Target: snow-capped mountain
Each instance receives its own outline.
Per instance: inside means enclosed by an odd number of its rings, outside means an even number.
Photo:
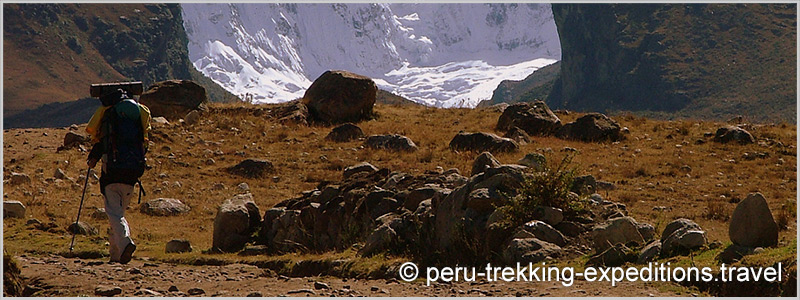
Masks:
[[[539,68],[560,59],[561,54],[558,36],[549,4],[263,4],[219,4],[182,4],[184,24],[189,40],[189,56],[196,68],[233,93],[239,95],[250,94],[255,102],[283,102],[301,97],[310,83],[326,70],[342,69],[372,77],[379,87],[420,103],[442,107],[465,106],[473,107],[482,100],[490,98],[492,92],[503,79],[520,80]]]

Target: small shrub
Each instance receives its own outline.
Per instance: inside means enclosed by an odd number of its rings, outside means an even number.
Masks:
[[[531,208],[538,206],[547,206],[561,209],[566,213],[573,213],[582,209],[579,203],[575,203],[574,199],[570,199],[569,195],[578,167],[572,164],[573,155],[567,155],[560,162],[553,166],[545,164],[543,172],[532,173],[530,178],[523,182],[523,186],[518,190],[518,194],[510,199],[508,213],[510,225],[518,225],[531,220],[535,211]]]

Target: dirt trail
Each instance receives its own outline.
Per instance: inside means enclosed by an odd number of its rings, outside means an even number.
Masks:
[[[570,297],[591,296],[680,296],[678,292],[666,291],[675,289],[659,289],[653,284],[624,282],[613,288],[607,283],[577,281],[570,288],[556,282],[476,282],[472,283],[436,284],[427,287],[424,282],[407,283],[393,279],[383,280],[347,279],[331,277],[313,277],[291,278],[278,275],[251,265],[235,264],[220,266],[193,266],[151,262],[145,259],[135,259],[129,264],[108,263],[105,259],[88,259],[68,258],[52,255],[42,257],[25,255],[17,258],[30,291],[35,291],[37,296],[94,296],[99,285],[110,294],[115,294],[114,287],[119,287],[117,296],[223,296],[232,297],[255,296],[476,296],[550,296]]]

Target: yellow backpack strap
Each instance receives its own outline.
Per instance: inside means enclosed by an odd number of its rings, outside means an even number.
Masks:
[[[96,143],[100,142],[101,134],[101,126],[102,120],[104,113],[109,107],[100,106],[95,112],[88,123],[86,128],[86,132],[91,136],[91,143]]]
[[[143,135],[145,143],[145,145],[147,145],[146,141],[149,141],[148,137],[148,133],[151,128],[150,123],[151,119],[151,115],[149,109],[144,105],[140,103],[139,102],[140,117],[143,131]]]

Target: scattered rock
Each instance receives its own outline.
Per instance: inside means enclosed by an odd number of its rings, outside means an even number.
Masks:
[[[535,171],[539,172],[543,171],[546,163],[546,159],[544,155],[537,153],[527,153],[523,158],[518,161],[518,164],[526,166],[530,168]]]
[[[534,209],[533,215],[532,215],[534,219],[542,221],[552,226],[555,226],[561,223],[564,219],[563,212],[561,209],[551,207],[543,206],[538,206],[532,209]]]
[[[516,142],[520,145],[526,145],[533,142],[532,138],[528,135],[528,133],[521,129],[517,127],[512,127],[503,137],[508,138]]]
[[[479,173],[483,173],[487,168],[493,168],[498,167],[502,164],[489,152],[484,152],[477,156],[472,165],[471,175],[475,175]]]
[[[232,174],[237,175],[248,178],[265,178],[267,175],[275,172],[275,169],[273,165],[270,161],[262,159],[247,159],[232,167],[228,168],[228,172]]]
[[[298,294],[303,293],[312,294],[316,294],[313,290],[309,289],[298,289],[294,290],[291,290],[286,293],[289,294]]]
[[[545,103],[541,101],[533,103],[518,103],[511,105],[505,109],[499,118],[496,129],[500,131],[508,131],[515,127],[517,127],[532,135],[548,135],[553,133],[562,126],[560,119],[549,109]]]
[[[490,133],[479,132],[475,133],[459,132],[450,142],[449,146],[452,151],[499,152],[511,152],[519,150],[519,145],[513,140],[506,138],[502,138]]]
[[[523,225],[523,229],[528,232],[532,233],[535,237],[541,240],[563,247],[566,245],[566,238],[557,230],[546,223],[539,221],[532,221]]]
[[[577,119],[575,122],[569,123],[560,128],[556,134],[560,138],[574,140],[578,140],[586,142],[597,142],[608,141],[612,142],[620,140],[620,126],[617,122],[603,114],[597,113],[589,113]]]
[[[314,119],[327,123],[356,122],[370,118],[373,112],[373,108],[377,95],[377,86],[373,80],[368,77],[345,71],[331,70],[325,72],[310,85],[301,102],[306,105]]]
[[[70,131],[65,134],[65,135],[61,149],[65,150],[66,149],[70,149],[76,147],[85,143],[88,142],[88,137],[84,136]]]
[[[168,289],[168,291],[173,292],[178,292],[179,290],[177,286],[173,285],[171,285]]]
[[[736,245],[748,247],[769,247],[776,246],[778,241],[778,227],[773,217],[766,200],[761,193],[751,193],[745,199],[738,203],[732,214],[729,226],[729,236],[732,242]]]
[[[579,176],[575,177],[573,181],[573,185],[571,191],[579,195],[590,195],[596,193],[596,187],[597,185],[596,180],[593,175],[585,175],[583,176]]]
[[[314,288],[318,290],[323,289],[330,289],[330,286],[326,283],[321,282],[317,281],[315,282],[314,283]]]
[[[206,89],[191,80],[168,80],[155,83],[146,91],[140,95],[139,102],[149,107],[152,117],[163,117],[172,120],[177,120],[186,116],[189,112],[200,108],[201,104],[207,101]]]
[[[286,125],[298,125],[307,126],[309,122],[309,112],[308,107],[299,101],[291,101],[284,104],[279,104],[274,110],[274,115],[278,120],[279,123]]]
[[[99,231],[96,228],[89,224],[82,221],[77,222],[79,223],[73,223],[68,226],[67,231],[71,233],[77,234],[88,235],[97,235]]]
[[[191,208],[178,199],[170,198],[159,198],[147,201],[140,206],[140,212],[147,215],[154,216],[175,216],[188,213],[191,209]]]
[[[107,220],[108,218],[108,216],[104,208],[96,208],[91,212],[90,216],[95,219],[102,220]]]
[[[348,142],[365,136],[361,128],[351,123],[346,123],[333,128],[331,131],[326,137],[325,139],[330,141],[337,142]]]
[[[706,234],[699,225],[689,219],[681,218],[682,219],[677,219],[667,224],[661,236],[661,242],[662,246],[661,253],[661,257],[667,257],[686,252],[686,251],[700,247],[707,244]]]
[[[488,213],[494,210],[495,208],[503,205],[507,198],[500,193],[497,189],[479,188],[470,192],[466,205],[466,207],[481,213]]]
[[[57,168],[54,173],[53,177],[57,179],[66,180],[71,180],[64,172],[64,171],[59,168]]]
[[[95,287],[95,295],[100,296],[106,297],[110,297],[121,294],[123,290],[120,287],[116,286],[103,285],[99,285]]]
[[[26,214],[26,207],[19,201],[3,201],[3,218],[24,218]]]
[[[346,179],[350,177],[355,174],[362,172],[367,172],[371,173],[379,170],[374,166],[369,163],[365,162],[361,163],[345,168],[343,172],[343,178]]]
[[[659,240],[656,240],[651,242],[641,250],[637,260],[636,259],[637,264],[645,264],[654,260],[660,253],[662,244]]]
[[[740,144],[750,144],[755,143],[754,137],[746,130],[736,126],[729,126],[725,127],[722,127],[717,130],[714,136],[713,141],[721,143],[726,143],[734,141]]]
[[[200,119],[200,112],[197,110],[192,110],[184,116],[184,124],[188,126],[192,126],[196,124]]]
[[[263,297],[263,294],[261,292],[257,291],[252,291],[247,294],[246,297]]]
[[[375,135],[369,136],[365,142],[364,146],[375,149],[380,149],[392,151],[403,152],[413,152],[418,150],[418,148],[414,142],[407,137],[401,135],[395,134],[389,135]]]
[[[191,288],[187,290],[187,294],[190,295],[194,296],[198,295],[205,294],[205,292],[203,289],[199,288]]]
[[[173,239],[166,244],[165,251],[167,253],[177,253],[192,252],[192,247],[189,241],[184,239]]]
[[[632,217],[621,217],[619,218],[609,219],[606,223],[600,224],[594,227],[592,234],[595,250],[600,253],[617,244],[627,245],[630,243],[634,243],[638,245],[644,245],[644,240],[638,230],[637,222]]]
[[[260,222],[261,218],[259,210],[253,199],[252,194],[240,194],[225,201],[219,208],[214,221],[212,248],[225,252],[236,252],[242,249],[249,238],[249,235],[253,232]]]
[[[31,179],[27,174],[21,173],[16,173],[12,172],[8,182],[9,185],[31,184]]]
[[[529,263],[537,263],[542,261],[549,257],[555,257],[559,255],[561,251],[560,247],[554,244],[543,241],[536,238],[514,238],[507,244],[502,253],[502,257],[504,262],[509,265],[516,265],[516,263],[526,264]]]
[[[587,231],[587,228],[583,225],[579,223],[569,221],[565,221],[557,224],[554,228],[565,235],[571,237],[575,237]]]

